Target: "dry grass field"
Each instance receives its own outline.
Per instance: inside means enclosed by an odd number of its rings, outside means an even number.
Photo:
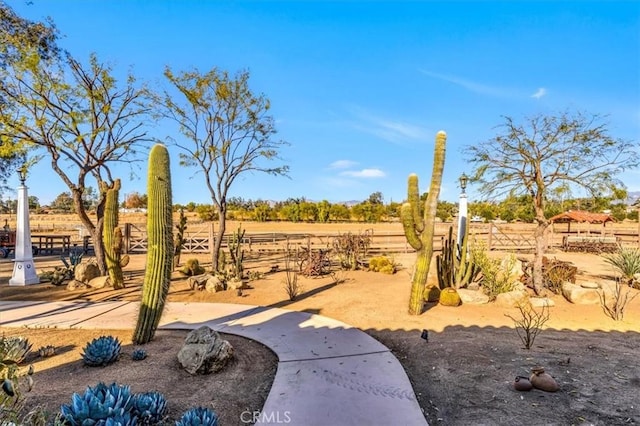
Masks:
[[[301,278],[302,292],[294,302],[289,300],[283,287],[284,272],[269,273],[273,264],[284,265],[281,253],[269,255],[257,252],[247,254],[246,268],[263,274],[240,297],[234,292],[209,293],[190,289],[184,276],[176,272],[172,278],[169,301],[237,303],[277,307],[326,315],[360,328],[389,347],[405,368],[427,419],[431,425],[573,425],[595,425],[640,424],[640,365],[637,360],[640,347],[640,296],[630,302],[623,321],[615,321],[606,315],[600,305],[575,305],[556,295],[550,296],[555,305],[550,310],[550,318],[530,350],[523,349],[512,320],[506,315],[517,316],[518,310],[490,303],[485,305],[465,305],[455,308],[429,304],[421,316],[409,316],[407,312],[411,270],[414,259],[413,253],[394,253],[393,258],[401,266],[394,276],[364,271],[341,272],[330,276]],[[46,283],[22,288],[6,286],[11,272],[11,261],[0,261],[0,300],[139,300],[146,256],[132,255],[132,261],[125,270],[127,288],[120,290],[107,289],[70,291]],[[31,336],[39,345],[49,342],[66,345],[65,354],[50,359],[43,377],[52,387],[45,402],[51,407],[69,401],[71,390],[80,391],[90,383],[76,383],[64,388],[64,375],[82,373],[79,358],[82,342],[90,337],[86,331],[46,333],[36,330],[5,329],[1,331]],[[358,232],[373,227],[375,233],[401,232],[400,224],[326,224],[254,223],[242,223],[247,232],[295,232],[315,234],[335,232]],[[268,376],[272,371],[274,361],[249,344],[237,343],[240,351],[244,353],[237,366],[245,369],[244,362],[260,366],[267,376],[246,373],[243,380],[226,381],[221,385],[241,395],[256,389],[268,390]],[[578,269],[578,283],[588,281],[608,285],[613,283],[614,273],[602,256],[553,250],[548,256],[572,262]],[[512,385],[516,375],[526,375],[537,365],[542,365],[560,383],[560,391],[552,394],[540,391],[516,392]],[[118,362],[103,371],[131,384],[137,390],[156,385],[155,373],[133,372],[130,364]],[[213,386],[217,380],[194,383],[169,367],[164,373],[166,382],[192,387],[211,386],[210,392],[219,392]],[[169,358],[159,361],[171,364],[171,347],[179,338],[168,332],[159,334],[156,343]],[[36,266],[40,271],[60,264],[59,257],[37,257]],[[209,254],[183,254],[182,260],[197,256],[206,267],[210,266]],[[225,412],[225,424],[239,424],[237,412]],[[428,343],[419,336],[424,329],[429,331]],[[80,381],[93,381],[97,376],[81,376]],[[32,398],[32,403],[44,402],[40,396]],[[429,280],[436,280],[433,269]],[[638,224],[626,225],[629,230]],[[256,377],[255,384],[247,377]]]

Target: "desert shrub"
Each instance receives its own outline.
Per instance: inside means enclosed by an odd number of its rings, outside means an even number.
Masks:
[[[526,350],[530,349],[532,347],[537,336],[540,332],[545,323],[549,320],[549,307],[544,304],[540,311],[538,311],[531,306],[530,302],[526,301],[518,304],[517,306],[520,316],[516,317],[506,314],[505,315],[514,321],[516,331]]]
[[[620,245],[615,253],[604,255],[605,261],[611,265],[614,269],[628,284],[632,284],[635,275],[640,273],[640,249],[636,248],[624,247]]]
[[[617,279],[613,291],[613,293],[610,299],[607,298],[606,292],[603,291],[600,295],[601,305],[606,315],[614,320],[618,321],[623,319],[625,310],[627,306],[638,294],[631,295],[632,290],[628,288],[628,286],[621,283],[620,279]]]
[[[345,234],[341,234],[334,238],[332,243],[333,251],[336,255],[342,268],[346,270],[355,270],[359,268],[362,262],[362,260],[366,255],[371,243],[371,237],[372,231],[370,230],[357,234],[353,234],[350,232]]]
[[[508,292],[514,290],[513,274],[517,260],[515,256],[511,253],[506,259],[506,263],[496,259],[491,259],[488,255],[483,242],[476,242],[471,246],[472,258],[480,270],[480,276],[479,281],[483,290],[490,300],[495,300],[498,294]]]
[[[180,270],[181,273],[187,276],[192,276],[204,274],[205,270],[199,263],[198,259],[194,258],[191,258],[186,261],[184,266]]]
[[[545,256],[543,259],[543,278],[545,287],[552,291],[555,294],[562,294],[562,283],[569,282],[575,283],[575,277],[577,272],[577,268],[568,262],[565,262],[557,260],[548,260]]]
[[[285,290],[290,301],[294,301],[302,291],[302,287],[298,280],[298,272],[292,269],[293,264],[293,260],[296,255],[290,248],[288,242],[286,247],[285,262],[285,276],[282,282]]]
[[[369,270],[375,272],[379,272],[387,274],[394,274],[397,270],[397,266],[393,260],[386,256],[378,256],[370,259],[369,264]]]

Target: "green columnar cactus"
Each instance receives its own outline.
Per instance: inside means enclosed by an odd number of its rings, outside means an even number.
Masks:
[[[468,231],[462,238],[462,244],[460,247],[453,238],[453,227],[449,227],[448,240],[444,240],[442,254],[436,256],[439,288],[443,289],[448,287],[459,288],[465,287],[475,279],[479,273],[479,269],[471,258],[467,243],[468,239]]]
[[[417,252],[416,262],[412,280],[411,292],[409,304],[409,314],[418,315],[422,313],[424,301],[423,294],[426,285],[433,252],[433,241],[437,203],[439,195],[445,159],[446,135],[445,131],[439,131],[436,136],[434,154],[434,162],[431,183],[427,198],[425,202],[423,217],[420,217],[420,212],[418,184],[418,177],[414,174],[410,175],[408,181],[408,202],[403,205],[401,211],[401,218],[407,241]]]
[[[133,338],[134,344],[145,344],[152,340],[159,323],[164,307],[169,288],[174,250],[173,246],[172,199],[169,153],[165,145],[157,144],[152,148],[149,158],[147,192],[148,196],[147,221],[148,247],[145,274],[143,285],[141,305]]]
[[[121,231],[118,226],[119,211],[118,206],[119,191],[121,187],[121,183],[120,179],[116,179],[112,186],[104,185],[103,189],[106,193],[106,198],[104,210],[103,240],[107,270],[114,289],[119,289],[124,288],[124,278],[121,263],[121,256],[123,244]]]
[[[237,231],[233,233],[228,243],[229,250],[232,261],[233,271],[233,276],[237,278],[242,278],[243,273],[244,269],[243,270],[244,250],[242,249],[243,239],[246,231],[239,226]]]
[[[187,228],[187,219],[184,213],[184,208],[180,208],[180,214],[178,223],[176,226],[177,231],[175,239],[174,248],[174,260],[173,267],[174,269],[179,266],[181,254],[182,247],[185,242],[184,233]]]

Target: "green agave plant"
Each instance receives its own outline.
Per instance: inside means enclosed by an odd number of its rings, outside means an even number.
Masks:
[[[19,337],[6,337],[3,335],[0,339],[0,361],[9,360],[19,363],[22,362],[30,350],[32,345],[27,338]]]
[[[137,419],[139,424],[148,425],[155,425],[161,423],[167,411],[167,402],[163,394],[155,392],[138,393],[134,395],[132,413]]]
[[[182,416],[180,420],[176,421],[175,426],[194,426],[198,425],[205,426],[218,426],[219,423],[217,414],[210,409],[201,407],[192,408],[185,412]]]
[[[61,406],[61,414],[65,425],[79,426],[90,425],[112,425],[133,426],[137,424],[137,418],[131,413],[134,406],[134,398],[130,391],[130,387],[121,385],[114,383],[108,386],[101,382],[94,387],[88,387],[82,396],[75,392],[72,396],[72,402]]]
[[[82,356],[85,364],[89,366],[106,366],[118,360],[121,350],[121,345],[120,341],[112,336],[101,336],[88,343],[84,349]]]

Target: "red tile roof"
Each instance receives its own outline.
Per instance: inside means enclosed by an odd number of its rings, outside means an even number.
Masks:
[[[569,211],[556,215],[549,219],[550,222],[562,223],[571,222],[577,222],[600,223],[612,222],[616,220],[611,215],[603,213],[594,213],[583,211]]]

